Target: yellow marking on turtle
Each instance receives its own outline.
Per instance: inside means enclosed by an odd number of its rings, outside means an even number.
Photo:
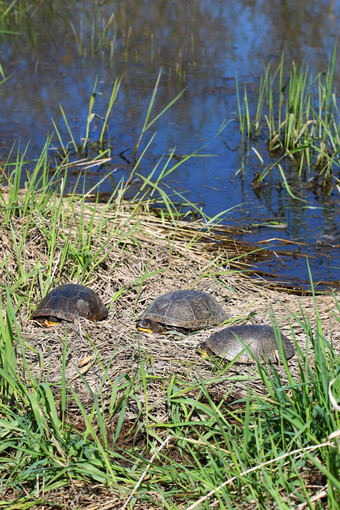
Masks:
[[[145,332],[149,334],[153,334],[153,330],[150,328],[143,328],[139,326],[137,326],[138,331],[140,331]]]
[[[39,326],[49,328],[55,326],[56,326],[60,324],[60,320],[52,321],[48,319],[44,319],[46,320],[35,320],[41,325]]]

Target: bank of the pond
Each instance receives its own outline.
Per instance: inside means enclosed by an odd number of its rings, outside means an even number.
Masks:
[[[255,280],[229,265],[231,252],[224,246],[208,242],[200,222],[188,224],[170,217],[161,219],[150,213],[148,203],[130,204],[117,195],[110,204],[88,204],[80,195],[61,198],[57,194],[21,192],[0,188],[1,278],[2,285],[1,350],[2,439],[0,507],[48,509],[55,505],[102,509],[120,508],[129,500],[131,508],[186,508],[236,474],[236,481],[206,500],[210,503],[219,498],[234,508],[254,507],[254,497],[269,504],[280,499],[290,507],[317,496],[322,489],[330,508],[336,508],[338,486],[334,479],[339,460],[335,441],[327,438],[339,425],[338,411],[332,410],[328,395],[329,383],[336,374],[340,348],[339,303],[335,295],[299,296],[273,289],[265,280]],[[200,358],[196,350],[197,344],[218,329],[204,330],[188,336],[168,335],[147,335],[136,331],[136,320],[153,298],[165,292],[184,288],[204,290],[214,295],[230,319],[227,323],[270,324],[274,321],[295,344],[297,355],[287,364],[274,368],[240,364],[225,364],[217,360]],[[50,288],[66,282],[83,283],[96,290],[109,310],[108,318],[97,323],[82,320],[46,329],[30,320],[31,312]],[[280,462],[281,455],[286,455],[284,466]],[[267,483],[260,482],[265,472]],[[240,476],[249,469],[252,474]],[[277,468],[283,473],[278,479]]]

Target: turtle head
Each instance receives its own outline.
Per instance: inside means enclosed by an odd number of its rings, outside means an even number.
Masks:
[[[40,325],[48,328],[56,325],[60,324],[61,320],[57,317],[53,316],[36,316],[33,314],[31,318],[39,323],[40,323]]]
[[[197,346],[197,350],[201,357],[205,358],[210,356],[214,354],[212,352],[209,348],[206,342],[202,342]]]
[[[164,333],[165,328],[159,323],[151,320],[152,319],[140,319],[139,321],[138,319],[136,326],[139,331],[142,331],[150,334],[157,333]]]

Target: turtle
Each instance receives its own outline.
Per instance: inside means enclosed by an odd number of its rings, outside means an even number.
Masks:
[[[85,286],[77,284],[63,284],[53,289],[42,299],[37,308],[32,314],[31,318],[37,320],[43,324],[49,326],[62,320],[74,322],[75,318],[82,317],[94,321],[106,318],[109,312],[99,297],[93,290]]]
[[[206,341],[199,344],[198,349],[202,356],[212,355],[216,355],[230,361],[242,353],[236,361],[242,363],[250,363],[255,361],[254,359],[245,347],[245,344],[257,358],[266,360],[268,359],[274,362],[280,362],[281,358],[280,350],[275,332],[273,327],[262,325],[240,325],[226,328],[214,334]],[[282,341],[282,346],[287,359],[291,358],[295,353],[294,347],[288,338],[280,333]]]
[[[137,322],[137,329],[149,333],[164,333],[168,330],[175,330],[183,333],[187,333],[219,324],[227,319],[225,312],[213,296],[203,291],[191,290],[177,290],[162,295],[156,298],[149,306]]]

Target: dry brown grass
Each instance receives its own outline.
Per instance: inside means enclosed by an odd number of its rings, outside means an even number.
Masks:
[[[165,411],[162,405],[164,399],[163,380],[175,372],[189,382],[196,380],[198,374],[207,381],[211,375],[212,362],[203,360],[196,352],[195,347],[219,328],[214,328],[187,336],[175,335],[147,335],[136,331],[135,322],[150,301],[161,294],[176,289],[193,288],[214,294],[231,319],[238,319],[241,324],[270,324],[272,312],[284,334],[291,337],[290,325],[301,348],[305,349],[306,335],[296,318],[308,317],[314,328],[316,320],[313,298],[309,296],[300,296],[271,288],[272,284],[260,278],[255,280],[239,271],[231,269],[228,261],[240,247],[231,240],[229,250],[215,242],[212,233],[200,234],[202,224],[179,222],[175,226],[169,221],[164,221],[143,211],[131,217],[132,206],[126,203],[120,210],[104,214],[110,219],[109,228],[105,235],[105,256],[95,271],[95,276],[86,284],[98,292],[110,311],[108,319],[95,324],[83,319],[75,324],[63,323],[56,327],[46,330],[30,320],[30,314],[41,298],[37,284],[33,285],[32,299],[27,302],[28,292],[33,279],[28,279],[26,288],[16,291],[24,300],[17,313],[28,349],[27,356],[36,374],[42,371],[51,383],[60,382],[62,352],[66,337],[68,347],[67,374],[77,392],[85,400],[90,396],[78,374],[80,367],[92,391],[96,393],[103,375],[103,367],[110,365],[108,375],[111,380],[122,374],[134,375],[140,363],[139,348],[149,372],[155,377],[153,398],[148,404],[155,408],[160,421]],[[25,259],[19,262],[30,272],[38,264],[47,264],[47,250],[37,224],[29,232],[26,242]],[[17,261],[13,247],[13,231],[2,228],[2,258],[6,257],[11,280],[9,284],[15,286]],[[325,332],[332,330],[332,312],[335,306],[333,296],[321,295],[316,298]],[[87,204],[88,212],[79,207],[68,211],[70,222],[74,221],[74,232],[68,237],[77,241],[76,224],[81,216],[91,219],[91,206]],[[258,388],[259,381],[254,367],[234,364],[229,374],[247,374]],[[59,257],[56,251],[53,272],[58,283],[70,282],[65,268],[59,272]],[[134,221],[138,226],[131,236],[119,242],[122,230],[132,228]],[[18,238],[25,225],[25,219],[12,221]],[[236,397],[244,394],[244,383],[239,381],[231,392]],[[225,382],[225,389],[216,384],[212,390],[218,394],[231,390]],[[126,417],[132,420],[137,415],[133,405]],[[340,333],[332,338],[336,348],[340,347]],[[95,251],[100,248],[93,237],[91,249]],[[98,215],[104,207],[98,206],[97,224],[104,219]],[[198,240],[189,247],[187,242],[196,236]],[[8,278],[8,273],[0,275],[3,282]],[[110,399],[110,389],[108,385],[106,398]],[[294,369],[294,357],[290,363]],[[84,359],[89,362],[80,366]]]

